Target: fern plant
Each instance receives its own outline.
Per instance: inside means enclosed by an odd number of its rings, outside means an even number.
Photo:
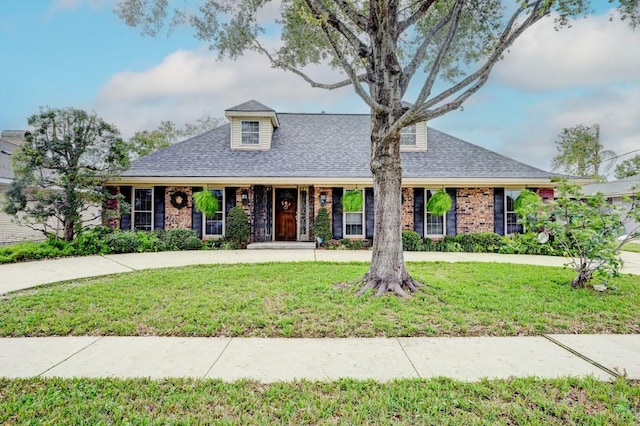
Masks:
[[[209,190],[204,190],[193,193],[193,197],[194,203],[197,209],[202,213],[210,217],[215,215],[219,210],[219,205],[217,197]]]
[[[444,189],[440,189],[433,194],[430,198],[427,204],[426,208],[428,212],[433,215],[439,216],[443,216],[446,212],[450,210],[452,206],[452,200],[450,196]]]
[[[349,212],[356,212],[361,211],[363,203],[363,199],[362,190],[354,189],[355,190],[347,191],[341,198],[341,204],[344,211]]]
[[[519,214],[530,205],[537,203],[540,201],[539,195],[527,189],[523,189],[520,193],[514,202],[514,211]]]

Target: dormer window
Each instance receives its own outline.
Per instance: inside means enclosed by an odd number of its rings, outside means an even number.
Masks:
[[[241,145],[259,145],[260,141],[260,125],[259,121],[242,121],[241,126],[242,133],[241,140]]]
[[[408,126],[401,129],[400,142],[401,146],[416,146],[416,133],[417,129],[415,124]]]

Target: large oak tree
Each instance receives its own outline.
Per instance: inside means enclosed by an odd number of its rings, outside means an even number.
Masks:
[[[556,19],[559,26],[565,25],[569,18],[589,13],[589,0],[303,0],[280,0],[278,17],[270,22],[261,21],[264,8],[278,2],[266,0],[198,0],[181,2],[180,9],[171,10],[168,0],[121,0],[117,8],[119,15],[128,25],[140,27],[145,34],[156,35],[165,26],[191,24],[196,31],[197,37],[209,43],[211,48],[223,56],[234,58],[249,50],[259,51],[272,66],[296,74],[314,87],[330,89],[350,86],[369,107],[371,114],[371,166],[375,195],[375,226],[372,261],[362,290],[374,289],[378,295],[391,291],[405,297],[419,285],[409,276],[404,263],[401,238],[401,183],[400,132],[402,128],[420,121],[432,119],[457,109],[485,84],[494,66],[523,32],[542,19]],[[332,82],[315,81],[305,70],[307,65],[327,62],[341,72],[343,78]],[[638,21],[638,0],[617,0],[621,16],[635,25]],[[281,44],[274,48],[268,47],[274,35],[280,35]]]

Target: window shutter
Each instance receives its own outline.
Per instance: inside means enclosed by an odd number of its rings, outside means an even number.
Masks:
[[[236,194],[237,188],[233,187],[226,187],[225,190],[225,209],[224,207],[225,219],[229,212],[232,208],[236,206]]]
[[[365,191],[365,237],[369,239],[369,238],[373,238],[374,233],[375,221],[375,214],[374,193],[373,188],[366,188]]]
[[[457,198],[456,200],[457,190],[450,188],[446,190],[446,191],[452,200],[452,204],[451,209],[447,212],[446,217],[446,235],[457,235],[457,219],[456,214]]]
[[[505,235],[505,214],[504,210],[505,206],[504,199],[504,188],[494,188],[494,232],[500,235]]]
[[[191,203],[193,207],[192,210],[192,228],[196,233],[199,238],[202,238],[203,233],[202,224],[203,221],[202,214],[198,211],[193,202],[193,195]],[[202,191],[203,187],[192,187],[192,194],[199,191]]]
[[[165,217],[165,186],[154,186],[154,230],[160,230],[164,229]]]
[[[414,231],[418,233],[422,239],[424,237],[424,219],[425,215],[424,194],[424,188],[414,188],[414,207],[413,205],[414,213]]]
[[[343,188],[332,188],[332,232],[334,239],[343,239],[343,215],[341,203],[341,199],[343,192]]]
[[[131,207],[130,205],[129,212],[120,216],[120,230],[131,230]],[[124,201],[129,204],[133,204],[132,195],[132,186],[120,186],[120,193],[123,197]]]

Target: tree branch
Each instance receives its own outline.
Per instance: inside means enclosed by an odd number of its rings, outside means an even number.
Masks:
[[[335,5],[350,19],[361,31],[366,31],[367,25],[367,19],[350,6],[348,2],[344,0],[332,0]]]
[[[437,0],[428,0],[423,2],[417,10],[411,15],[403,21],[399,22],[396,33],[395,37],[396,39],[410,27],[426,14],[436,1]]]

